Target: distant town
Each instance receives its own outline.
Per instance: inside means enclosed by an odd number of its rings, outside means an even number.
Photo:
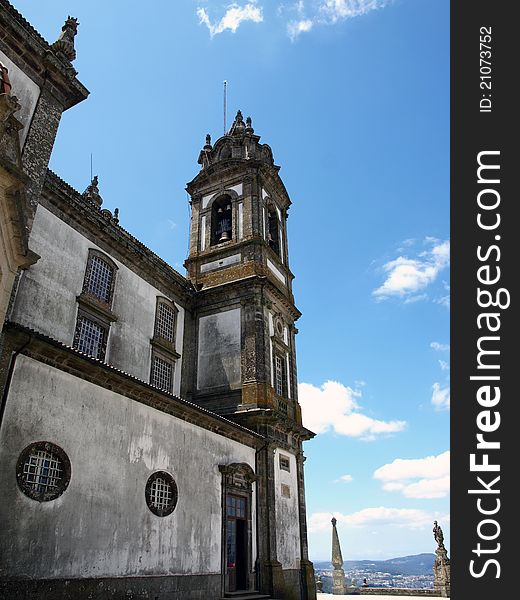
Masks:
[[[433,566],[435,559],[435,554],[424,554],[416,555],[378,561],[365,560],[355,561],[344,561],[345,578],[349,586],[356,587],[397,588],[432,589],[434,585]],[[328,593],[332,592],[332,566],[330,561],[314,561],[316,575],[320,575],[323,583],[323,592]]]

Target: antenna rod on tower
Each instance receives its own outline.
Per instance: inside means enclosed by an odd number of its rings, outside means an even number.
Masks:
[[[226,123],[227,103],[227,80],[224,80],[224,92],[223,96],[224,112],[224,136],[226,133],[227,128]]]

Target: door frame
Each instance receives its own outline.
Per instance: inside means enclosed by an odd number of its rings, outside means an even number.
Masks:
[[[222,480],[221,511],[222,515],[221,558],[221,587],[222,595],[230,591],[228,587],[227,556],[227,497],[230,495],[246,498],[246,552],[247,550],[245,579],[246,581],[246,591],[251,589],[255,579],[250,576],[253,570],[252,551],[252,534],[254,525],[252,522],[252,511],[253,483],[259,478],[255,475],[251,466],[246,463],[233,463],[229,465],[219,465],[219,470],[222,475]]]

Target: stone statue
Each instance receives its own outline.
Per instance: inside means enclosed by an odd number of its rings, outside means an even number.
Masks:
[[[437,543],[439,548],[444,548],[444,544],[443,542],[444,538],[443,533],[441,528],[438,524],[437,521],[434,521],[434,525],[433,530],[434,538]]]
[[[434,574],[434,589],[438,596],[449,597],[451,592],[451,587],[450,583],[451,577],[451,572],[450,561],[448,557],[447,551],[444,545],[444,538],[442,530],[436,521],[434,521],[433,534],[436,542],[438,546],[435,552],[436,556],[433,568]]]

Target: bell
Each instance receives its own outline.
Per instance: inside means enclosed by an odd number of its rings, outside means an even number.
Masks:
[[[231,210],[231,206],[229,203],[226,207],[226,211],[230,211]]]
[[[220,215],[223,211],[223,210],[220,206],[217,211]]]
[[[222,232],[222,233],[219,240],[219,244],[221,242],[229,241],[230,239],[229,234],[227,230],[226,230]]]

